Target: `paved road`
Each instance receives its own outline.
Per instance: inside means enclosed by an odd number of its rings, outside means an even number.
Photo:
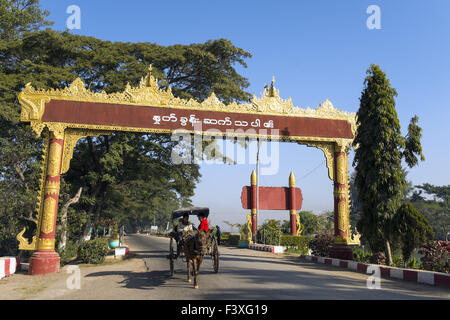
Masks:
[[[170,239],[135,235],[130,235],[124,240],[138,257],[111,264],[105,264],[96,266],[80,265],[79,271],[81,276],[80,289],[68,289],[67,282],[71,276],[69,264],[55,274],[30,277],[22,273],[0,281],[0,299],[34,299],[89,300],[104,299],[123,300],[127,299],[158,300],[190,299],[194,300],[225,299],[285,300],[317,299],[450,299],[450,289],[396,280],[381,279],[381,289],[370,290],[366,286],[367,275],[350,271],[332,266],[307,262],[294,256],[275,255],[270,253],[229,247],[220,246],[220,264],[219,273],[214,273],[210,256],[205,259],[200,270],[199,289],[194,289],[193,284],[186,281],[186,264],[179,259],[175,265],[176,272],[173,278],[169,278],[169,263],[167,257]]]
[[[381,279],[381,289],[370,290],[366,286],[367,275],[349,271],[335,267],[302,261],[297,257],[280,256],[269,253],[229,247],[220,247],[220,264],[219,273],[214,273],[210,257],[206,258],[201,267],[199,282],[200,290],[193,289],[192,283],[186,282],[186,264],[180,261],[175,264],[175,274],[173,279],[168,277],[169,264],[166,256],[168,252],[169,240],[165,238],[150,237],[142,235],[130,235],[127,239],[127,243],[135,252],[143,257],[148,271],[141,275],[141,281],[133,283],[144,289],[141,297],[149,299],[411,299],[450,298],[450,290],[442,288],[396,280]]]

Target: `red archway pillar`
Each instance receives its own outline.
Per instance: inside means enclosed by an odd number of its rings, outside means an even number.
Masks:
[[[351,238],[349,220],[349,186],[348,179],[349,181],[348,172],[348,146],[336,144],[334,155],[334,244],[330,250],[330,257],[335,258],[349,260],[353,260],[353,251],[349,244]]]
[[[46,178],[44,190],[44,204],[40,219],[40,230],[37,231],[39,236],[38,241],[38,250],[33,253],[30,261],[29,274],[33,275],[54,273],[59,271],[60,262],[60,258],[58,254],[54,249],[55,245],[55,233],[58,208],[58,202],[60,187],[60,177],[64,140],[64,132],[55,133],[51,131],[51,138],[49,144],[48,162],[46,172]]]
[[[255,171],[253,169],[251,176],[252,203],[251,210],[252,231],[252,236],[256,236],[257,228],[257,200],[258,202],[257,195],[257,179]]]

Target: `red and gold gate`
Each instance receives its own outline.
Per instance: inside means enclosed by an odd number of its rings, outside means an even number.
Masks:
[[[43,136],[45,145],[44,161],[37,213],[37,233],[30,242],[23,237],[25,229],[17,236],[22,250],[37,250],[32,256],[30,274],[52,273],[59,269],[59,258],[54,249],[60,174],[64,174],[69,168],[74,148],[78,140],[85,137],[109,134],[115,131],[171,133],[180,131],[205,135],[277,139],[294,142],[321,149],[326,156],[329,178],[334,181],[335,215],[335,235],[336,249],[333,254],[348,258],[351,253],[348,246],[352,241],[349,229],[348,154],[356,131],[356,117],[354,113],[348,113],[337,110],[328,99],[315,109],[304,109],[293,106],[291,99],[283,100],[273,85],[266,89],[260,99],[254,96],[251,102],[240,104],[234,102],[225,106],[213,93],[209,98],[202,102],[177,98],[172,95],[171,89],[163,90],[158,87],[157,80],[149,73],[137,87],[126,86],[125,91],[110,94],[89,91],[81,79],[76,79],[70,86],[60,90],[36,90],[28,83],[18,97],[22,106],[21,120],[29,123],[38,136]]]

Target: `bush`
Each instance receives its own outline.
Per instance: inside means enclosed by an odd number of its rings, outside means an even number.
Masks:
[[[281,246],[285,246],[289,248],[296,248],[300,253],[301,254],[307,254],[308,252],[308,246],[309,242],[313,239],[311,237],[301,236],[286,235],[282,235],[280,239],[280,244]]]
[[[363,250],[360,248],[354,248],[353,251],[354,261],[356,261],[364,263],[370,263],[370,259],[372,255],[372,253],[371,252],[367,252]]]
[[[262,240],[261,242],[264,242],[265,244],[272,245],[279,245],[280,243],[281,231],[281,226],[280,221],[272,219],[270,220],[269,220],[265,223],[259,228],[262,232],[261,234]]]
[[[373,264],[377,264],[384,265],[386,262],[386,257],[384,253],[382,252],[378,252],[373,254],[372,254],[369,259],[369,262]]]
[[[109,251],[108,238],[97,238],[92,240],[86,241],[81,244],[78,249],[78,259],[85,263],[98,264],[104,262],[105,258]]]
[[[421,259],[423,268],[426,270],[446,273],[450,273],[450,243],[443,241],[437,241],[429,242],[421,247],[418,252],[424,255]]]
[[[79,246],[77,242],[66,241],[66,246],[64,250],[60,252],[58,252],[60,256],[60,265],[62,266],[70,262],[72,259],[77,257],[78,250]]]
[[[222,232],[221,235],[221,242],[226,243],[226,241],[228,241],[230,234],[229,232]]]
[[[423,267],[419,260],[414,257],[410,257],[406,264],[407,266],[407,268],[414,269],[423,269]]]
[[[405,265],[403,257],[400,255],[394,255],[393,253],[392,258],[392,263],[394,267],[403,268],[405,267]]]
[[[240,235],[229,235],[228,239],[226,240],[226,244],[229,245],[238,245],[238,244],[240,240]]]
[[[3,256],[16,256],[18,253],[18,243],[16,239],[14,237],[10,236],[4,236],[6,237],[0,239],[0,257]]]
[[[434,237],[434,233],[426,218],[418,211],[415,208],[411,203],[403,203],[398,210],[393,222],[394,228],[396,232],[399,244],[401,244],[403,260],[408,261],[414,249],[419,247],[428,241],[432,240]]]
[[[329,256],[329,251],[330,249],[333,244],[334,238],[332,232],[328,231],[323,232],[319,233],[309,242],[309,247],[312,251],[312,255],[320,256],[325,257]]]

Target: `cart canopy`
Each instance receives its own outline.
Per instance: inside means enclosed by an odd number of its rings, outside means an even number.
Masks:
[[[183,213],[188,213],[190,215],[199,215],[197,214],[202,213],[206,216],[204,217],[208,217],[209,213],[209,208],[205,207],[189,207],[185,208],[181,208],[173,211],[172,214],[172,220],[176,219],[183,216],[185,214]]]

